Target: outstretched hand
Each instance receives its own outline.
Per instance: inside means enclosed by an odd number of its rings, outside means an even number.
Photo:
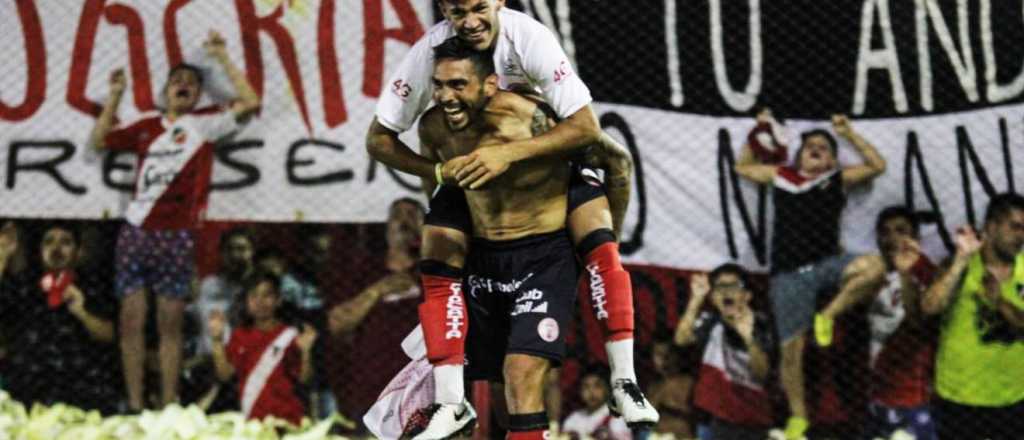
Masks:
[[[216,31],[210,29],[206,41],[204,41],[203,46],[207,54],[215,58],[226,56],[226,43],[224,38]]]
[[[127,84],[125,73],[123,68],[117,68],[111,72],[109,80],[109,85],[111,94],[119,94],[123,93],[126,88]]]
[[[833,129],[836,133],[838,135],[844,138],[849,138],[853,135],[853,131],[851,123],[849,119],[846,115],[841,114],[837,114],[832,116],[832,121]]]
[[[690,276],[690,290],[693,301],[703,301],[711,291],[709,279],[708,275],[703,273],[697,274],[696,273]]]
[[[974,254],[982,247],[982,243],[972,227],[966,225],[957,229],[954,239],[956,246],[956,257],[966,257]]]

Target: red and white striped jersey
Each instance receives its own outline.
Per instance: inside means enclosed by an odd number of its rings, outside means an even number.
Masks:
[[[188,229],[197,227],[205,215],[212,169],[214,143],[235,133],[240,127],[234,114],[226,108],[210,107],[197,110],[179,117],[173,121],[156,112],[147,113],[130,125],[110,132],[105,139],[105,146],[113,150],[134,152],[138,155],[136,179],[133,197],[124,217],[129,223],[147,229]]]

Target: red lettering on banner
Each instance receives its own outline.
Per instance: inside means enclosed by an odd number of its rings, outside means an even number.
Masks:
[[[85,94],[92,58],[94,45],[101,15],[110,23],[126,27],[129,54],[129,62],[132,90],[136,106],[139,110],[153,110],[154,106],[145,42],[143,23],[138,13],[132,8],[122,5],[104,6],[105,0],[86,0],[81,15],[74,45],[66,99],[73,108],[94,116],[98,115],[101,110],[100,104],[90,100]]]
[[[305,98],[304,89],[293,40],[288,31],[277,21],[283,16],[286,6],[284,2],[268,16],[258,17],[252,0],[235,0],[236,7],[238,12],[243,43],[247,74],[249,80],[258,95],[263,95],[263,75],[264,75],[259,36],[261,31],[266,32],[273,40],[290,85],[298,104],[302,118],[307,130],[311,130]]]
[[[325,119],[328,128],[332,128],[347,121],[347,110],[345,104],[343,86],[339,68],[339,62],[335,46],[334,35],[334,26],[335,0],[322,0],[318,20],[318,49],[317,53],[320,69],[322,88],[322,96]]]
[[[183,59],[178,32],[176,27],[177,19],[176,15],[178,10],[189,4],[193,0],[172,0],[168,5],[164,12],[163,23],[164,38],[168,61],[168,66],[176,66],[182,63]]]
[[[384,44],[386,39],[391,38],[413,45],[424,32],[415,12],[408,0],[389,0],[400,21],[402,27],[385,29],[384,24],[382,0],[364,0],[364,32],[365,38],[363,94],[367,96],[376,98],[380,94],[383,82],[384,62]]]
[[[26,88],[24,100],[16,106],[9,106],[0,99],[0,119],[12,121],[19,121],[29,118],[39,109],[45,99],[46,87],[46,61],[45,44],[38,11],[33,0],[17,0],[17,9],[23,32],[27,67]]]

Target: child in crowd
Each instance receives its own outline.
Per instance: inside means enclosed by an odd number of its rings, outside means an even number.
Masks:
[[[271,415],[298,425],[306,410],[298,388],[300,384],[307,384],[312,376],[312,348],[318,334],[310,325],[304,325],[301,333],[282,322],[278,315],[281,304],[280,280],[277,276],[267,273],[259,273],[246,282],[244,290],[245,310],[241,326],[233,330],[226,348],[222,343],[226,320],[223,313],[211,313],[208,324],[217,378],[224,382],[238,373],[240,405],[247,418],[261,419]]]
[[[632,438],[630,430],[622,418],[612,416],[607,405],[610,393],[610,387],[607,381],[608,373],[605,368],[598,366],[593,366],[586,371],[580,379],[579,392],[584,407],[571,413],[564,421],[562,431],[572,439],[589,438],[600,440],[628,440]]]

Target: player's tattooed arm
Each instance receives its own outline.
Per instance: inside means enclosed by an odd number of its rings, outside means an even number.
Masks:
[[[598,142],[587,148],[584,157],[584,162],[591,167],[604,169],[605,186],[613,223],[613,229],[617,236],[621,237],[623,224],[629,202],[633,171],[633,162],[629,149],[603,131]]]

